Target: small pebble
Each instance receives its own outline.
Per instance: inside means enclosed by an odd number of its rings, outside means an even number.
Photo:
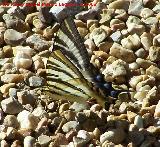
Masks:
[[[4,119],[3,125],[4,124],[6,126],[16,128],[20,127],[19,126],[19,124],[17,119],[16,116],[12,115],[7,115]]]
[[[11,98],[7,98],[1,101],[1,106],[3,111],[8,114],[17,114],[23,110],[23,108],[21,104],[15,99]]]
[[[35,87],[39,87],[43,85],[44,83],[44,79],[41,77],[35,76],[33,76],[29,78],[29,86]]]
[[[31,136],[27,136],[24,138],[24,142],[22,143],[24,143],[24,147],[33,147],[36,141],[37,140],[33,137]]]
[[[28,111],[24,110],[17,115],[17,119],[20,124],[20,129],[33,129],[34,130],[37,126],[39,121],[38,118]]]
[[[37,117],[41,119],[45,117],[48,118],[49,117],[48,114],[44,109],[45,108],[38,106],[40,107],[37,107],[33,110],[32,114]]]
[[[31,56],[23,52],[18,52],[15,57],[13,61],[13,62],[18,69],[20,68],[29,69],[30,68],[32,64],[32,60]]]
[[[4,38],[5,42],[9,45],[14,45],[12,46],[18,45],[22,45],[24,42],[26,38],[25,37],[22,33],[18,32],[15,30],[11,29],[7,29],[4,34]]]
[[[82,110],[88,109],[88,105],[82,104],[75,102],[68,108],[71,109],[77,112],[84,111]]]
[[[116,144],[118,144],[122,142],[125,138],[126,134],[125,133],[122,129],[111,129],[109,130],[100,136],[100,142],[103,143],[107,140],[112,142]]]
[[[97,45],[101,43],[103,40],[104,42],[104,40],[107,36],[106,32],[101,28],[98,28],[94,29],[90,35],[90,39],[93,39],[95,44]]]
[[[137,115],[134,120],[134,124],[139,128],[143,128],[143,120],[141,116],[139,115]]]
[[[156,106],[155,112],[154,115],[156,117],[160,117],[160,100]]]
[[[45,146],[46,146],[51,142],[51,138],[49,136],[45,135],[42,135],[38,137],[38,141],[39,143],[42,147]]]
[[[79,130],[80,126],[78,122],[74,121],[70,121],[66,123],[62,126],[62,128],[63,132],[67,132],[66,133],[73,129]]]
[[[83,130],[79,130],[77,136],[78,138],[82,138],[87,142],[89,142],[91,140],[91,136],[90,135],[87,131]]]

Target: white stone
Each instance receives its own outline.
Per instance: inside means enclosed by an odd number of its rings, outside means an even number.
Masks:
[[[31,67],[32,63],[32,59],[31,56],[25,53],[20,51],[20,52],[17,53],[15,58],[14,58],[13,62],[18,69],[21,68],[27,69]]]
[[[17,119],[20,124],[20,129],[31,129],[35,130],[37,126],[39,121],[38,118],[28,111],[24,110],[18,114]]]

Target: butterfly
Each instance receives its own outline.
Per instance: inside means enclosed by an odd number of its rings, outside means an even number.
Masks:
[[[119,92],[113,89],[111,83],[104,82],[103,78],[93,66],[91,65],[88,53],[84,44],[84,40],[81,37],[78,31],[72,18],[66,18],[62,23],[57,35],[54,41],[53,49],[48,59],[46,66],[46,71],[47,75],[46,78],[47,84],[42,89],[43,92],[52,99],[66,99],[73,102],[86,103],[89,99],[95,98],[98,103],[104,108],[107,101],[107,96],[110,94],[114,96]],[[93,90],[93,86],[98,87],[102,92],[103,90],[103,95]]]

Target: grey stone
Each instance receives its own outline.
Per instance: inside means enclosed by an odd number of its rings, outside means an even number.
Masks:
[[[8,127],[18,128],[19,126],[18,120],[17,120],[16,116],[12,115],[7,115],[4,119],[4,120],[3,124]]]
[[[100,142],[103,143],[107,140],[112,142],[116,144],[118,144],[122,142],[125,138],[126,137],[126,133],[121,129],[111,129],[109,130],[100,136]]]
[[[19,32],[24,32],[28,30],[28,28],[23,20],[19,19],[20,18],[13,16],[15,15],[8,14],[4,14],[3,17],[4,20],[8,29],[13,29],[18,31]]]
[[[47,112],[45,111],[43,107],[37,107],[37,109],[36,107],[32,113],[33,115],[41,119],[45,117],[48,118],[49,116]]]
[[[21,104],[16,100],[12,98],[9,98],[2,100],[1,103],[2,108],[5,113],[10,114],[17,114],[23,110],[23,108]]]
[[[155,6],[152,10],[157,13],[159,13],[160,11],[160,4],[156,5]]]
[[[80,126],[78,122],[74,121],[70,121],[66,123],[62,126],[62,128],[63,132],[67,132],[66,133],[73,129],[79,130]]]
[[[141,116],[139,115],[137,115],[134,120],[134,124],[139,128],[143,128],[143,120]]]
[[[36,101],[36,100],[32,94],[31,94],[27,91],[20,91],[22,92],[17,92],[18,101],[23,105],[28,104],[30,104],[31,106],[35,106],[34,105]]]
[[[45,39],[41,36],[37,34],[34,34],[30,36],[26,39],[26,43],[30,46],[33,46],[35,50],[40,51],[48,50],[49,46],[50,47],[48,42],[44,40]]]
[[[33,76],[28,79],[29,83],[29,86],[35,87],[39,87],[43,85],[44,83],[44,79],[41,77],[35,76]]]
[[[143,5],[143,1],[141,0],[131,0],[130,3],[128,11],[129,14],[134,15],[140,16],[140,14],[143,8],[144,8]]]
[[[7,29],[4,34],[4,39],[7,44],[14,46],[18,45],[22,45],[24,42],[26,38],[25,37],[23,34],[15,30],[11,29]]]
[[[119,31],[115,31],[117,32],[112,33],[110,36],[114,42],[119,42],[121,40],[122,36],[121,32]]]
[[[81,7],[78,7],[77,4],[82,4],[82,0],[59,0],[58,3],[60,4],[64,3],[67,5],[62,6],[64,5],[58,6],[60,7],[54,6],[50,9],[50,13],[52,13],[55,17],[57,19],[60,21],[61,21],[67,17],[69,16],[73,16],[77,13],[79,12]],[[67,4],[74,4],[72,5],[76,4],[76,6],[74,6],[68,7]]]
[[[144,134],[143,136],[142,132],[132,131],[133,132],[129,132],[129,137],[128,137],[131,142],[132,142],[137,146],[139,146],[144,140]]]
[[[80,112],[79,111],[76,115],[76,118],[75,118],[79,123],[83,123],[87,118],[88,117],[84,114],[86,113]]]

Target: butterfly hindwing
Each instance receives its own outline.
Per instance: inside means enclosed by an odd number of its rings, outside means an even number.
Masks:
[[[46,68],[47,68],[47,88],[44,90],[46,94],[55,99],[67,99],[71,101],[75,101],[83,103],[87,101],[89,99],[93,97],[100,97],[92,90],[91,85],[83,76],[77,67],[66,57],[63,54],[60,50],[56,50],[52,52],[48,60]]]

